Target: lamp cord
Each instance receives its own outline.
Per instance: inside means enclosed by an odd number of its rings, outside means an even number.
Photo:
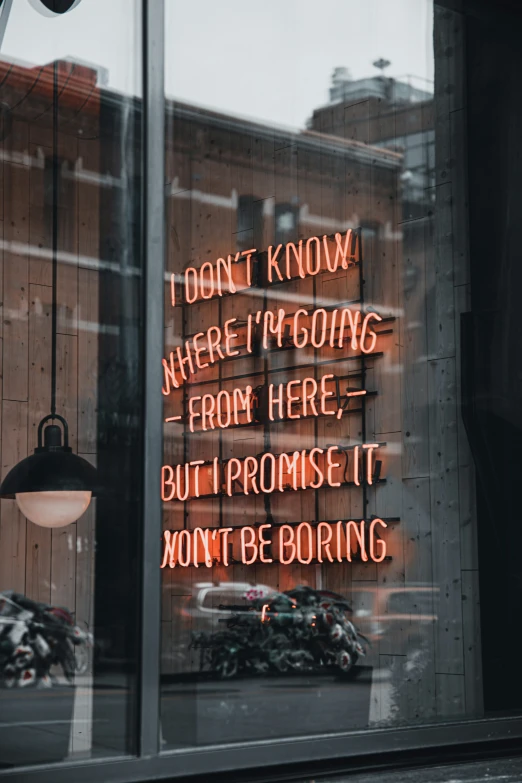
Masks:
[[[57,319],[57,263],[58,241],[58,63],[56,60],[53,64],[53,123],[52,144],[53,150],[52,167],[52,314],[51,327],[52,331],[51,356],[51,416],[56,416],[56,385]]]

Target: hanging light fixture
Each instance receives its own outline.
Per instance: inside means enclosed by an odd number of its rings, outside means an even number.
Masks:
[[[0,486],[0,498],[15,498],[22,513],[35,524],[49,528],[63,527],[77,520],[85,511],[98,489],[98,474],[94,467],[86,460],[73,453],[68,440],[68,426],[66,420],[56,412],[57,261],[58,241],[58,87],[58,63],[54,62],[53,83],[53,186],[52,233],[52,319],[51,376],[51,412],[41,420],[38,427],[37,446],[34,453],[13,467]],[[63,445],[62,440],[62,430],[55,420],[61,423],[63,430]]]

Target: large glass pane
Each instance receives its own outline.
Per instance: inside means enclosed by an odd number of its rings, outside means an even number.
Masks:
[[[140,2],[84,0],[65,14],[44,14],[45,3],[13,2],[0,52],[0,101],[1,113],[0,186],[2,313],[1,326],[3,368],[1,415],[2,477],[36,449],[38,423],[53,410],[67,421],[70,449],[96,468],[100,491],[69,525],[48,528],[58,522],[58,505],[44,506],[45,497],[31,492],[23,515],[15,499],[2,499],[0,510],[0,767],[129,753],[135,748],[138,547],[141,509],[141,339],[140,166]],[[46,3],[60,11],[71,3]],[[54,469],[56,481],[65,480],[63,470]]]
[[[483,716],[474,470],[460,408],[460,314],[468,309],[469,283],[464,168],[463,24],[460,16],[425,0],[226,3],[166,1],[167,261],[164,384],[165,452],[162,485],[164,508],[163,572],[162,737],[165,748],[423,723]]]

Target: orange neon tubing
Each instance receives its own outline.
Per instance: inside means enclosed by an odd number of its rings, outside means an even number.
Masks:
[[[232,260],[231,254],[227,256],[227,261],[225,262],[224,258],[218,258],[217,263],[218,292],[221,297],[223,288],[221,274],[221,267],[228,277],[228,282],[226,286],[226,290],[233,294],[236,293],[236,287],[233,278],[231,262]],[[235,261],[238,261],[239,254],[236,254]]]
[[[199,369],[204,369],[209,366],[209,362],[202,362],[200,359],[200,354],[206,351],[206,347],[200,347],[196,344],[201,337],[205,337],[203,332],[198,332],[192,339],[194,350],[196,364]]]
[[[299,316],[303,315],[308,319],[308,313],[306,309],[302,308],[298,308],[294,314],[293,321],[293,335],[292,333],[293,342],[296,348],[301,348],[305,347],[308,341],[309,331],[304,327],[301,328],[301,333],[303,336],[303,341],[298,343],[298,324]]]
[[[268,494],[274,492],[276,483],[276,458],[272,453],[268,452],[261,457],[259,464],[259,484],[261,491]],[[270,484],[268,489],[265,485],[265,461],[267,458],[271,458],[271,465],[269,473],[270,477]]]
[[[240,460],[236,458],[231,458],[226,464],[225,468],[226,480],[226,491],[228,496],[232,496],[233,492],[232,486],[234,481],[240,477],[242,468]],[[232,476],[232,465],[237,466],[237,472]]]
[[[201,408],[202,430],[207,432],[207,418],[212,430],[215,430],[214,420],[216,400],[212,394],[208,393],[202,396],[201,401]],[[209,405],[207,408],[207,402],[208,401]]]
[[[210,543],[209,539],[210,535],[210,529],[203,530],[201,527],[196,527],[193,532],[194,542],[194,565],[198,568],[197,551],[197,539],[198,534],[203,545],[205,564],[207,568],[213,567],[212,558],[210,551]]]
[[[246,256],[247,270],[247,286],[250,287],[252,283],[252,266],[251,259],[253,254],[256,253],[256,249],[254,248],[248,250],[242,251],[241,255]],[[238,260],[236,255],[236,261]]]
[[[239,412],[245,412],[248,424],[252,422],[252,407],[251,403],[252,393],[252,386],[248,385],[247,386],[244,393],[239,387],[234,388],[232,393],[233,401],[233,410],[234,422],[237,426],[240,422],[238,416]]]
[[[326,522],[320,522],[317,527],[317,558],[319,563],[323,563],[322,552],[323,547],[329,562],[333,563],[334,561],[330,551],[330,543],[332,539],[333,531],[331,525]],[[326,530],[329,536],[323,540],[322,534],[322,530]]]
[[[269,282],[272,282],[272,269],[276,269],[275,270],[280,281],[283,281],[283,276],[280,271],[278,264],[277,258],[283,246],[279,244],[276,249],[273,255],[273,246],[269,246],[268,251],[268,278]]]
[[[309,456],[309,463],[312,468],[317,474],[319,478],[318,478],[317,482],[310,482],[310,488],[314,489],[318,489],[323,485],[324,481],[324,475],[319,466],[314,460],[315,453],[319,454],[323,454],[323,448],[315,447],[310,450]]]
[[[170,568],[175,568],[175,553],[178,534],[178,531],[173,531],[172,534],[169,530],[165,530],[163,535],[164,541],[164,554],[162,563],[160,567],[164,569],[168,563]]]
[[[286,271],[287,279],[291,280],[291,266],[290,251],[292,250],[297,263],[299,276],[303,279],[305,278],[305,274],[303,266],[303,240],[299,240],[298,247],[292,242],[286,244],[285,253],[286,251]]]
[[[307,417],[308,413],[307,412],[308,409],[307,402],[309,402],[311,411],[314,416],[318,416],[318,412],[315,403],[315,398],[318,389],[316,380],[311,377],[307,377],[302,380],[303,391],[302,402],[303,417]],[[312,389],[311,393],[307,395],[306,391],[308,385],[311,385]]]
[[[284,524],[279,529],[279,558],[282,565],[289,565],[294,561],[296,556],[296,545],[294,542],[294,529],[289,525]],[[288,559],[284,556],[284,552],[287,547],[292,547],[291,554]],[[290,533],[288,541],[284,541],[284,535],[287,530]]]
[[[240,535],[241,547],[241,555],[242,561],[245,565],[249,565],[256,561],[258,551],[258,547],[255,542],[256,538],[255,530],[251,526],[246,526],[241,529]],[[254,553],[251,558],[247,558],[246,551],[247,547],[254,549]],[[250,541],[246,542],[245,537],[248,530],[250,537]]]
[[[214,294],[214,269],[212,263],[207,261],[202,264],[200,271],[200,291],[202,299],[207,300],[212,298]],[[209,279],[205,280],[204,271],[207,266],[210,270],[210,280],[211,286],[209,291],[207,290]]]
[[[245,495],[249,494],[248,485],[248,479],[250,479],[251,486],[255,494],[259,494],[259,490],[256,481],[256,477],[259,472],[259,466],[257,458],[253,456],[248,456],[244,459],[243,466],[244,471],[243,490]],[[253,468],[250,472],[249,470],[249,465],[252,464]]]
[[[190,461],[190,466],[195,468],[194,475],[194,480],[195,496],[200,498],[199,485],[199,476],[200,466],[204,464],[204,460]]]
[[[311,525],[307,522],[301,522],[297,528],[296,536],[297,542],[297,558],[300,563],[306,565],[310,563],[313,557],[313,533]],[[308,550],[309,554],[308,559],[305,560],[302,553],[301,531],[304,527],[307,531],[308,535]]]
[[[188,267],[185,271],[185,297],[188,304],[191,304],[195,302],[198,296],[198,277],[197,270],[193,267]],[[194,275],[194,293],[193,297],[189,297],[189,274]]]
[[[189,496],[190,484],[190,478],[189,471],[190,467],[189,463],[185,463],[184,468],[184,477],[185,481],[184,494],[182,497],[181,490],[181,465],[176,465],[176,481],[177,499],[181,501],[185,501]]]
[[[295,396],[291,394],[291,389],[295,386],[300,385],[301,381],[299,380],[293,380],[288,382],[286,387],[287,401],[287,415],[288,419],[297,419],[301,418],[301,413],[295,413],[297,414],[292,413],[292,402],[300,402],[300,396]]]
[[[293,490],[297,491],[297,466],[300,455],[300,451],[294,451],[292,455],[286,453],[282,453],[279,458],[279,491],[283,493],[284,489],[283,483],[284,463],[286,462],[287,473],[292,476],[292,484]]]
[[[190,396],[188,402],[189,424],[189,428],[190,432],[194,432],[194,420],[201,417],[201,413],[193,409],[196,402],[202,400],[201,396]]]
[[[222,389],[218,394],[216,398],[216,417],[218,425],[222,430],[229,427],[232,420],[232,413],[230,396],[227,390]],[[222,407],[221,400],[226,399],[226,417],[224,424],[222,420]]]
[[[369,347],[365,347],[364,342],[365,344],[366,333],[368,326],[369,321],[373,318],[378,322],[382,321],[382,317],[374,312],[369,312],[365,317],[362,326],[361,330],[360,343],[361,351],[367,354],[372,353],[375,348],[377,341],[377,334],[373,330],[369,330],[369,334],[371,335],[371,343]]]
[[[225,337],[225,353],[230,357],[239,355],[240,351],[237,349],[231,350],[230,342],[234,339],[238,339],[238,333],[229,333],[229,325],[237,321],[236,317],[226,320],[224,325]]]
[[[189,566],[191,559],[191,536],[189,530],[180,530],[178,536],[178,562],[181,567],[185,567]],[[187,541],[186,542],[185,549],[185,557],[183,557],[183,540]]]
[[[370,524],[370,555],[372,560],[377,563],[381,562],[385,559],[387,550],[385,541],[375,536],[375,526],[378,524],[386,529],[387,525],[381,518],[374,518]],[[375,549],[378,545],[380,549],[380,555],[376,556]]]
[[[361,558],[364,562],[368,561],[365,545],[365,537],[364,535],[365,523],[363,519],[360,523],[360,527],[352,520],[346,523],[347,558],[348,561],[351,562],[351,530],[353,530],[357,539],[361,553]]]
[[[210,358],[210,363],[215,363],[216,359],[214,359],[214,348],[218,357],[223,360],[225,356],[222,351],[221,346],[221,342],[222,338],[221,333],[221,329],[217,326],[210,326],[207,332],[208,347]],[[211,339],[211,335],[212,331],[216,333],[216,340],[213,342]]]
[[[331,456],[334,451],[338,451],[337,446],[330,446],[327,451],[327,482],[329,486],[333,487],[337,487],[341,486],[341,482],[334,482],[332,477],[332,473],[333,469],[341,467],[341,463],[335,463],[331,461]]]
[[[311,330],[311,342],[314,348],[321,348],[325,344],[327,327],[327,314],[325,308],[319,308],[313,312]],[[322,320],[321,332],[319,340],[317,340],[317,322],[319,314],[321,314]]]
[[[320,390],[321,388],[320,407],[321,413],[324,415],[335,415],[335,411],[331,411],[327,410],[326,406],[326,402],[327,398],[335,397],[335,392],[332,391],[328,392],[326,386],[327,381],[334,379],[334,374],[324,374],[321,379]]]
[[[161,495],[162,501],[167,502],[171,501],[174,497],[176,492],[176,487],[174,481],[174,472],[171,466],[165,464],[162,468],[162,490]],[[165,488],[166,485],[170,485],[172,489],[169,495],[166,497]],[[165,472],[167,472],[169,477],[167,480],[165,477]]]
[[[176,377],[174,361],[174,353],[170,352],[169,358],[170,364],[170,368],[165,358],[162,359],[162,364],[164,372],[165,387],[162,388],[162,394],[167,397],[171,391],[171,384],[174,389],[179,388],[179,383]]]
[[[321,268],[321,245],[318,236],[310,237],[306,242],[306,262],[308,275],[314,276],[318,274]],[[311,243],[316,243],[315,264],[315,268],[312,267],[312,263],[314,255],[313,251],[311,251]]]
[[[259,547],[258,551],[259,559],[262,563],[267,564],[272,563],[273,559],[265,555],[264,551],[265,547],[271,545],[272,541],[269,539],[265,539],[263,534],[265,529],[271,529],[272,525],[267,523],[260,525],[258,529]]]
[[[367,475],[366,479],[368,484],[372,485],[373,481],[372,460],[372,455],[375,449],[379,448],[379,444],[373,443],[368,444],[363,444],[362,448],[367,450],[367,455],[366,459],[367,463]]]
[[[328,247],[328,239],[327,235],[323,235],[322,239],[323,241],[324,254],[327,267],[329,271],[333,273],[337,270],[338,262],[338,257],[336,252],[334,260],[334,264],[332,267],[331,259]]]

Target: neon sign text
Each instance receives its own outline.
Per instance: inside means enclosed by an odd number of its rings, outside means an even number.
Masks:
[[[164,385],[162,391],[165,397],[196,373],[223,359],[240,355],[239,347],[245,348],[248,354],[252,354],[256,345],[256,340],[260,339],[263,349],[268,350],[270,339],[275,338],[278,347],[282,348],[284,339],[288,346],[301,349],[307,347],[320,348],[326,345],[341,348],[347,341],[351,350],[369,354],[375,351],[377,343],[377,334],[371,327],[372,322],[382,322],[382,317],[375,312],[363,313],[346,308],[329,311],[321,307],[311,313],[301,307],[293,314],[287,315],[284,309],[279,309],[277,313],[259,310],[254,314],[248,314],[245,337],[246,344],[238,347],[239,329],[236,318],[227,319],[222,329],[218,326],[211,326],[204,332],[200,332],[170,353],[168,359],[163,358]]]
[[[266,254],[261,254],[254,248],[227,255],[226,259],[219,257],[214,264],[206,260],[198,269],[190,265],[181,276],[171,275],[171,303],[174,308],[180,299],[183,304],[192,304],[198,301],[243,291],[252,285],[254,258],[261,259],[266,257],[266,278],[269,283],[316,275],[322,271],[336,272],[339,268],[346,269],[357,262],[359,257],[359,237],[357,232],[350,229],[344,234],[336,233],[332,236],[311,237],[307,240],[269,247]],[[181,283],[181,298],[176,291],[176,282]]]
[[[260,387],[254,393],[251,384],[242,389],[237,387],[230,391],[223,389],[216,394],[193,395],[188,397],[186,420],[190,432],[223,429],[241,424],[252,424],[255,417],[259,422],[265,419],[271,421],[292,420],[320,415],[341,417],[347,406],[347,398],[364,396],[367,390],[348,390],[341,401],[338,378],[332,373],[323,375],[319,380],[311,377]],[[165,422],[184,420],[182,415],[166,417]],[[266,391],[266,413],[260,397],[262,391]]]
[[[319,447],[275,455],[269,452],[256,456],[250,456],[240,459],[233,457],[220,465],[217,456],[210,464],[200,459],[174,466],[166,465],[162,466],[161,497],[164,502],[224,494],[230,497],[239,492],[245,494],[269,494],[276,491],[318,489],[323,486],[338,487],[345,483],[361,484],[361,475],[369,486],[373,483],[375,453],[381,444],[370,443],[347,450],[333,445],[324,449]],[[365,466],[364,473],[360,468],[361,459]]]
[[[266,564],[277,562],[287,566],[296,561],[304,565],[312,563],[351,561],[357,552],[362,562],[383,562],[387,554],[386,542],[378,534],[388,527],[380,517],[372,520],[327,522],[314,523],[302,522],[297,525],[282,524],[279,528],[268,523],[255,526],[217,528],[165,531],[163,535],[163,554],[161,568],[212,566],[217,562],[227,567],[236,561],[250,566],[257,561]]]
[[[299,277],[303,278],[316,275],[324,268],[333,273],[339,268],[347,269],[349,265],[355,264],[358,250],[358,234],[350,229],[346,233],[343,240],[342,234],[336,232],[333,243],[325,234],[321,239],[317,236],[309,238],[305,243],[301,239],[297,244],[290,242],[285,245],[272,246],[268,247],[268,281],[272,282],[277,279],[282,282],[285,276],[287,280],[293,279],[292,267],[296,266]],[[283,273],[280,266],[284,261]]]

